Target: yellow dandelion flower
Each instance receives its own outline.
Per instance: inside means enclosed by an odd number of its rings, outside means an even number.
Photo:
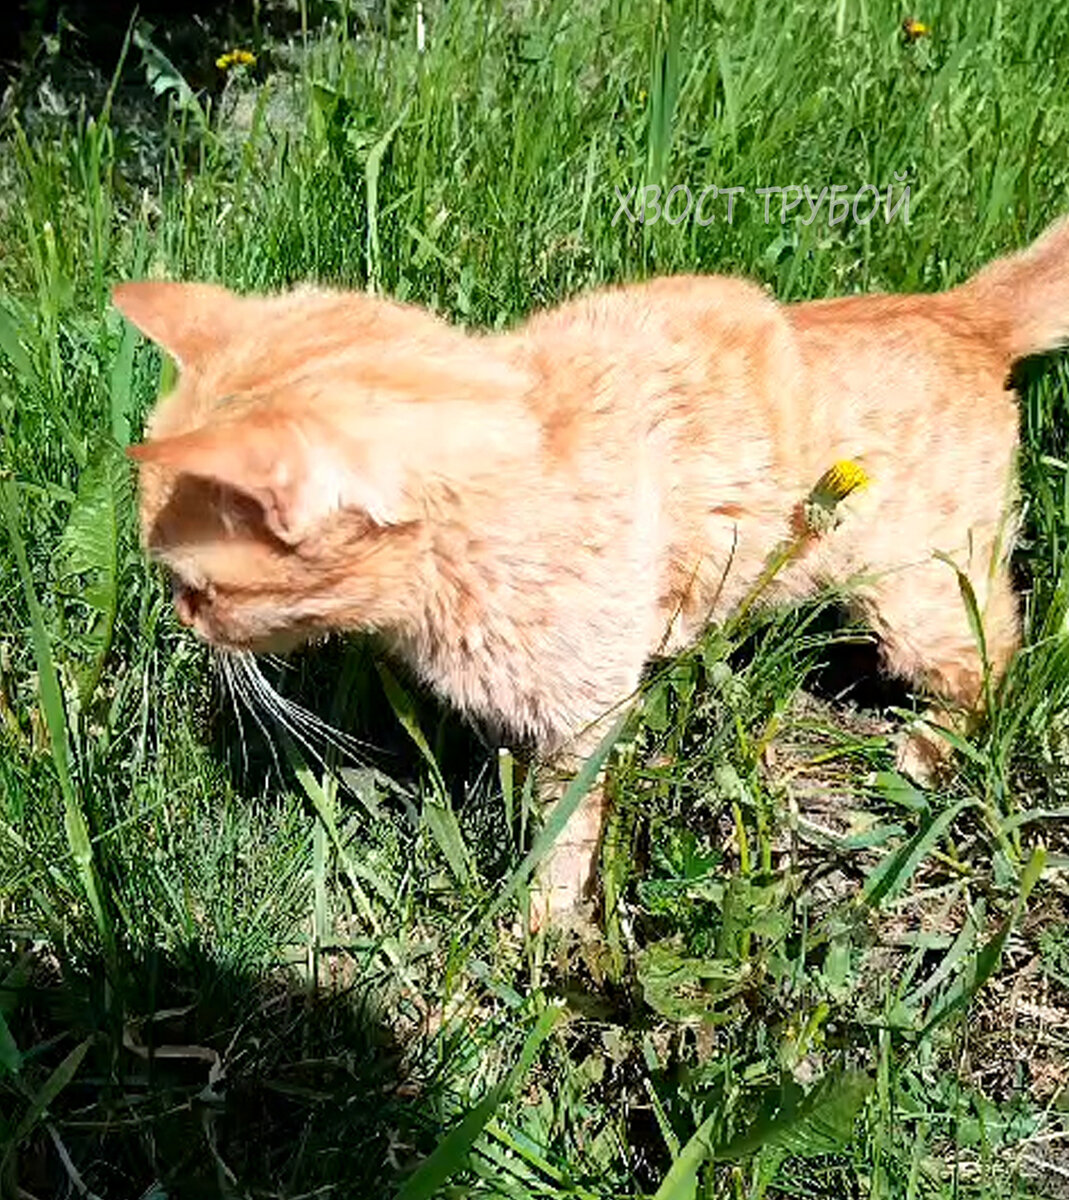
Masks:
[[[856,460],[840,460],[827,470],[820,478],[810,493],[803,507],[806,525],[809,532],[817,535],[828,532],[836,527],[841,519],[836,510],[841,501],[852,493],[866,488],[871,480],[864,469]]]
[[[813,546],[815,540],[835,530],[844,517],[837,509],[846,496],[869,487],[871,480],[863,466],[853,459],[836,461],[818,480],[792,519],[792,537],[778,544],[768,556],[763,570],[737,607],[733,619],[738,622],[767,589],[779,573]]]
[[[903,33],[907,41],[912,42],[929,35],[931,32],[931,27],[919,20],[914,18],[907,18],[903,23],[902,27]]]
[[[867,487],[869,483],[869,478],[865,470],[856,460],[839,460],[823,474],[813,491],[813,498],[829,496],[834,504],[843,499],[852,492]]]
[[[219,70],[226,71],[236,67],[253,66],[256,62],[256,56],[250,51],[238,48],[234,49],[219,56],[215,64]]]

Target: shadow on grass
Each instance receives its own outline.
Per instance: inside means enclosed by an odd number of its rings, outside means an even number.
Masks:
[[[382,652],[373,639],[352,637],[305,649],[284,663],[262,664],[265,675],[281,694],[361,744],[359,761],[384,773],[404,788],[414,787],[425,765],[391,707],[376,673],[375,660]],[[909,686],[882,670],[877,638],[858,625],[843,606],[823,606],[808,624],[809,638],[822,643],[815,664],[804,671],[802,687],[826,701],[873,710],[911,706]],[[479,729],[408,676],[392,661],[389,669],[400,674],[418,724],[431,747],[455,805],[462,806],[492,758],[497,745],[508,746],[522,761],[532,755],[531,746],[517,746],[489,730]],[[280,760],[277,725],[260,707],[255,717],[247,708],[236,709],[231,697],[221,696],[210,730],[214,752],[227,764],[232,783],[244,794],[257,794],[267,783],[277,785],[284,770]],[[745,640],[732,655],[732,665],[740,669],[752,660],[764,630]],[[323,753],[327,743],[313,736],[305,750]]]
[[[805,634],[810,647],[798,661],[802,688],[815,696],[832,704],[857,706],[862,709],[878,711],[893,707],[910,707],[911,694],[907,683],[887,674],[881,663],[878,637],[852,616],[845,604],[823,601],[817,598],[805,619]],[[736,671],[747,667],[766,644],[767,630],[764,625],[758,625],[757,629],[742,641],[732,653],[730,661]],[[807,612],[805,605],[798,611]]]
[[[863,629],[844,607],[832,605],[819,613],[810,628],[811,635],[828,639],[820,653],[820,661],[806,676],[803,686],[817,697],[836,704],[850,703],[863,709],[880,711],[895,707],[909,708],[912,704],[910,687],[903,681],[888,675],[881,664],[879,643],[875,635]]]
[[[515,865],[497,778],[497,745],[507,745],[516,755],[516,791],[522,788],[524,765],[531,759],[530,747],[511,745],[472,723],[416,681],[371,638],[351,637],[304,649],[285,662],[261,662],[264,676],[280,695],[339,732],[351,749],[332,752],[329,734],[303,726],[293,740],[303,760],[319,775],[328,760],[346,785],[339,790],[339,805],[360,814],[366,801],[353,790],[372,788],[374,805],[418,823],[426,798],[435,798],[429,767],[388,699],[375,663],[384,660],[404,693],[410,717],[429,746],[466,842],[490,879],[505,875]],[[234,792],[249,798],[285,791],[303,794],[285,751],[286,732],[260,703],[239,702],[221,688],[208,733],[213,756],[223,764]],[[354,770],[363,780],[354,784]]]
[[[319,990],[301,984],[295,975],[257,973],[188,947],[175,954],[150,951],[137,959],[128,957],[110,979],[99,960],[61,966],[51,955],[6,953],[0,1003],[22,1057],[18,1071],[0,1074],[0,1154],[4,1159],[0,1190],[4,1196],[197,1197],[322,1194],[374,1197],[393,1195],[403,1170],[438,1141],[434,1077],[421,1071],[419,1036],[411,1037],[403,1053],[379,1015],[372,988],[337,977]],[[80,1048],[85,1054],[51,1100],[50,1091]]]
[[[352,752],[338,755],[339,766],[367,766],[382,772],[404,790],[416,789],[426,766],[390,703],[378,675],[376,661],[383,660],[399,682],[411,707],[411,715],[430,747],[455,804],[460,804],[493,753],[496,741],[490,732],[479,729],[420,685],[371,638],[354,636],[307,647],[285,660],[259,660],[262,675],[277,693],[340,734],[352,747]],[[214,752],[227,766],[232,783],[244,794],[255,794],[288,778],[281,748],[281,727],[261,703],[249,704],[222,690],[211,721],[210,738]],[[330,750],[330,735],[295,724],[291,729],[302,755],[314,761]]]
[[[107,81],[116,66],[131,19],[141,20],[155,31],[161,46],[194,88],[218,91],[224,76],[213,64],[216,57],[231,46],[255,46],[262,52],[265,44],[299,39],[304,27],[314,32],[324,26],[347,29],[351,35],[390,28],[411,20],[410,0],[371,0],[367,3],[341,6],[334,0],[305,0],[300,6],[279,0],[263,0],[252,4],[242,0],[58,0],[37,0],[6,5],[0,12],[0,78],[30,71],[34,62],[40,59],[43,38],[61,34],[68,63],[73,53],[77,65],[92,69]],[[126,83],[139,85],[137,54],[132,56]]]

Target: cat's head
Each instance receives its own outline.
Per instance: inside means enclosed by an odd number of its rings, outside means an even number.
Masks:
[[[147,440],[129,450],[140,465],[140,516],[144,545],[171,573],[178,617],[208,642],[229,648],[281,649],[327,631],[403,625],[430,572],[436,527],[465,519],[465,488],[485,492],[493,472],[534,449],[536,437],[523,408],[524,375],[488,342],[467,336],[423,311],[362,295],[305,289],[273,297],[241,297],[213,285],[146,282],[119,285],[113,300],[127,318],[166,349],[180,367],[177,387],[160,400],[147,425]]]

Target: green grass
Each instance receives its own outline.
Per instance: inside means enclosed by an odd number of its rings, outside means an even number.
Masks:
[[[0,1195],[452,1197],[1019,1197],[1064,1195],[1069,1176],[1069,856],[1069,463],[1066,359],[1031,364],[1023,376],[1025,534],[1018,557],[1028,637],[983,726],[960,750],[956,775],[940,791],[920,792],[893,773],[895,714],[834,698],[825,662],[855,655],[865,636],[829,619],[829,604],[751,616],[655,671],[610,774],[615,802],[602,870],[612,909],[600,939],[559,945],[520,935],[525,861],[538,830],[523,776],[359,642],[297,656],[279,686],[376,747],[369,765],[336,764],[345,788],[309,754],[238,720],[202,649],[177,627],[161,578],[141,560],[121,445],[137,434],[166,369],[108,307],[112,282],[142,275],[218,279],[245,290],[309,279],[380,288],[476,325],[499,326],[592,285],[679,270],[745,272],[786,300],[868,289],[941,288],[1036,234],[1069,204],[1069,12],[1035,2],[926,5],[932,37],[904,45],[900,8],[877,0],[753,0],[649,6],[592,2],[429,5],[427,53],[416,54],[410,14],[355,37],[337,21],[274,53],[274,73],[234,80],[214,112],[175,89],[130,112],[142,51],[133,46],[112,109],[96,103],[65,122],[17,107],[0,149],[0,821]],[[755,186],[887,183],[908,172],[911,220],[765,223]],[[732,224],[612,224],[620,193],[644,182],[747,187]]]

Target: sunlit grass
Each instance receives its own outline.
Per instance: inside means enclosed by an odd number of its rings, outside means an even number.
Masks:
[[[6,931],[0,973],[0,1193],[129,1195],[668,1197],[1055,1195],[1066,1164],[1049,1151],[1065,1133],[1069,941],[1065,894],[1069,767],[1067,376],[1063,360],[1034,364],[1023,377],[1025,534],[1019,558],[1028,643],[943,790],[922,793],[893,772],[896,713],[859,707],[813,669],[865,639],[817,605],[792,613],[751,613],[652,675],[612,762],[603,937],[562,947],[525,934],[520,918],[537,829],[530,781],[359,643],[304,655],[271,677],[280,689],[379,748],[370,762],[348,763],[273,739],[227,704],[203,650],[176,626],[164,585],[143,562],[114,448],[136,437],[166,369],[108,305],[113,281],[147,275],[217,279],[244,290],[310,279],[377,288],[475,325],[500,326],[588,286],[675,270],[743,271],[788,301],[865,289],[941,288],[1038,233],[1069,197],[1069,14],[1038,4],[935,4],[909,15],[889,4],[741,2],[644,7],[620,3],[427,6],[427,52],[418,54],[410,15],[356,35],[335,22],[276,54],[275,74],[235,73],[214,113],[175,85],[135,122],[98,109],[58,122],[26,105],[6,127],[0,162],[0,490],[0,918]],[[761,185],[889,185],[898,171],[911,183],[910,219],[801,223],[808,206],[765,223]],[[731,224],[613,222],[620,193],[645,185],[745,186]],[[140,46],[131,44],[125,79],[142,79]],[[927,35],[904,38],[903,17],[922,19]]]

